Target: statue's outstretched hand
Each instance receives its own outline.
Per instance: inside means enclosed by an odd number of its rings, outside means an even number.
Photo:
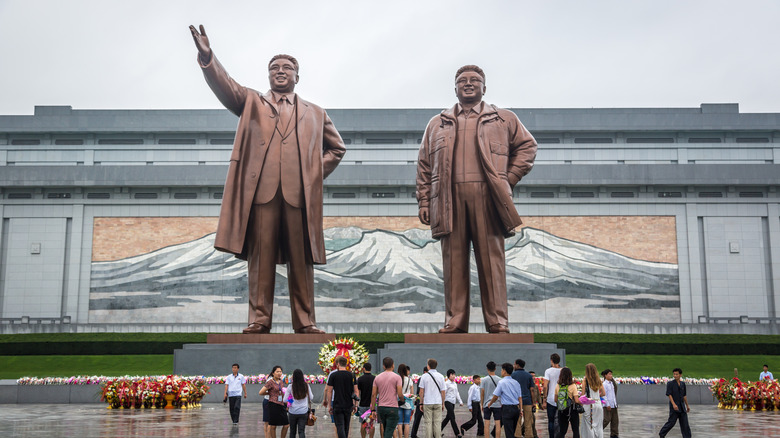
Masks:
[[[211,50],[209,40],[203,25],[200,25],[200,33],[192,24],[189,27],[193,37],[196,46],[199,52],[200,59],[203,64],[207,64],[210,62],[212,53]]]

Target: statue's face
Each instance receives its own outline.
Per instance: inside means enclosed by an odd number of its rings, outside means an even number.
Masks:
[[[456,84],[455,89],[457,98],[461,104],[474,104],[480,102],[486,90],[482,77],[477,73],[473,71],[465,71],[456,78]]]
[[[269,65],[269,80],[271,89],[276,92],[283,93],[288,93],[293,92],[299,78],[294,65],[290,60],[283,58],[278,58]]]

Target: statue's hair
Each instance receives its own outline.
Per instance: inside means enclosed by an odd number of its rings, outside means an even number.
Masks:
[[[297,60],[293,56],[285,54],[279,54],[274,56],[273,56],[269,62],[268,66],[270,69],[270,66],[275,60],[280,59],[286,59],[290,61],[294,66],[296,73],[299,71],[299,65]]]
[[[456,80],[463,72],[471,71],[475,72],[481,76],[484,83],[485,79],[485,74],[484,72],[479,66],[475,65],[465,65],[463,66],[457,70],[455,77]]]

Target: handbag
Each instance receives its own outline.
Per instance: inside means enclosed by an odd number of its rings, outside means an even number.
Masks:
[[[317,418],[314,414],[314,410],[311,409],[311,401],[307,394],[308,405],[309,405],[308,415],[307,417],[306,426],[314,426],[316,422]]]

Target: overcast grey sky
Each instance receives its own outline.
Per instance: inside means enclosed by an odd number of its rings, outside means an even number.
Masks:
[[[297,93],[326,108],[442,108],[454,104],[454,73],[462,64],[478,64],[486,71],[487,101],[506,107],[535,108],[624,107],[697,107],[701,103],[739,102],[741,112],[780,112],[779,2],[773,0],[707,1],[620,0],[576,1],[400,0],[384,1],[296,0],[278,1],[0,0],[0,114],[32,114],[34,105],[70,105],[77,109],[179,109],[222,108],[202,78],[188,24],[204,24],[216,55],[238,83],[263,91],[268,88],[267,62],[275,53],[291,53],[302,64]]]

